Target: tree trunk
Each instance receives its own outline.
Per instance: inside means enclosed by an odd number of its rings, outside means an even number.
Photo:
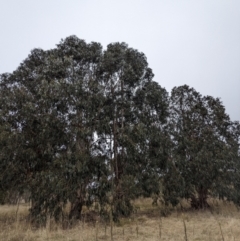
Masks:
[[[79,197],[78,197],[75,202],[71,204],[71,209],[69,214],[69,218],[70,220],[73,219],[81,219],[81,215],[83,204],[83,200]]]
[[[209,204],[207,202],[208,195],[207,194],[207,189],[201,188],[199,188],[198,193],[198,197],[194,196],[191,197],[191,207],[195,209],[200,209],[209,208]]]

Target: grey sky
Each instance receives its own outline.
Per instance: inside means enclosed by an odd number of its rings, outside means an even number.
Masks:
[[[173,87],[186,84],[194,88],[202,94],[221,98],[232,120],[240,120],[240,0],[234,0],[98,0],[43,0],[39,1],[27,0],[0,0],[0,73],[13,71],[27,56],[32,48],[38,48],[49,49],[54,47],[61,39],[73,34],[89,42],[93,41],[100,42],[104,47],[111,42],[126,42],[129,46],[137,49],[146,55],[150,66],[155,74],[154,80],[158,82],[170,92]]]

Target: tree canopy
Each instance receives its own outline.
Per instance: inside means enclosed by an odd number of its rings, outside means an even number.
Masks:
[[[104,51],[100,43],[93,42],[89,44],[75,36],[70,36],[60,42],[55,48],[50,50],[34,49],[13,73],[0,74],[0,202],[8,201],[12,193],[22,194],[29,191],[32,202],[31,214],[37,220],[44,223],[48,214],[57,220],[61,218],[63,208],[69,202],[71,206],[68,216],[69,219],[80,219],[83,206],[91,206],[93,202],[98,204],[98,211],[105,218],[113,217],[116,221],[120,215],[128,215],[134,210],[130,201],[139,196],[162,196],[166,203],[177,205],[181,198],[190,199],[193,207],[200,208],[208,206],[207,199],[210,194],[229,199],[239,205],[239,145],[240,127],[239,122],[231,122],[220,99],[202,95],[187,85],[173,88],[170,98],[166,90],[153,80],[154,75],[148,64],[146,56],[124,43],[111,43]]]

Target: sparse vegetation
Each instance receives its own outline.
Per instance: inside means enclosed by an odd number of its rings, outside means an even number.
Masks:
[[[239,224],[240,226],[240,214],[236,208],[232,203],[213,199],[208,201],[212,210],[194,210],[190,208],[190,203],[182,200],[182,207],[179,205],[172,209],[171,214],[166,217],[160,215],[161,206],[152,206],[152,199],[140,198],[134,201],[134,206],[138,207],[137,211],[129,217],[120,219],[119,222],[114,224],[113,229],[113,240],[170,240],[174,241],[183,240],[203,241],[224,240],[236,240],[240,235]],[[0,207],[0,240],[11,241],[36,241],[41,241],[50,240],[63,241],[67,240],[76,241],[111,240],[110,226],[100,219],[88,220],[77,222],[71,227],[69,226],[64,228],[60,225],[51,220],[50,229],[45,228],[35,229],[30,225],[27,220],[29,205],[21,204],[19,208],[17,221],[15,216],[17,207],[12,205],[4,205]]]

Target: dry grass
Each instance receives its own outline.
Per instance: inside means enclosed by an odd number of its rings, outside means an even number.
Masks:
[[[166,217],[161,216],[163,210],[159,207],[152,207],[150,199],[140,199],[135,202],[137,212],[130,218],[121,220],[120,223],[115,225],[113,231],[113,239],[117,241],[124,240],[171,240],[175,241],[180,240],[189,240],[209,241],[220,240],[229,241],[240,240],[240,212],[231,204],[212,200],[210,202],[212,207],[211,211],[207,210],[195,211],[189,209],[187,203],[181,203],[185,210],[183,210],[179,207],[172,211],[170,215]],[[27,223],[26,218],[29,206],[24,205],[20,205],[17,217],[16,216],[17,206],[0,206],[0,240],[11,241],[41,241],[45,240],[58,241],[92,241],[111,240],[110,233],[110,227],[101,222],[89,223],[79,223],[73,228],[64,230],[57,225],[51,224],[51,230],[43,229],[33,230],[31,226]]]

